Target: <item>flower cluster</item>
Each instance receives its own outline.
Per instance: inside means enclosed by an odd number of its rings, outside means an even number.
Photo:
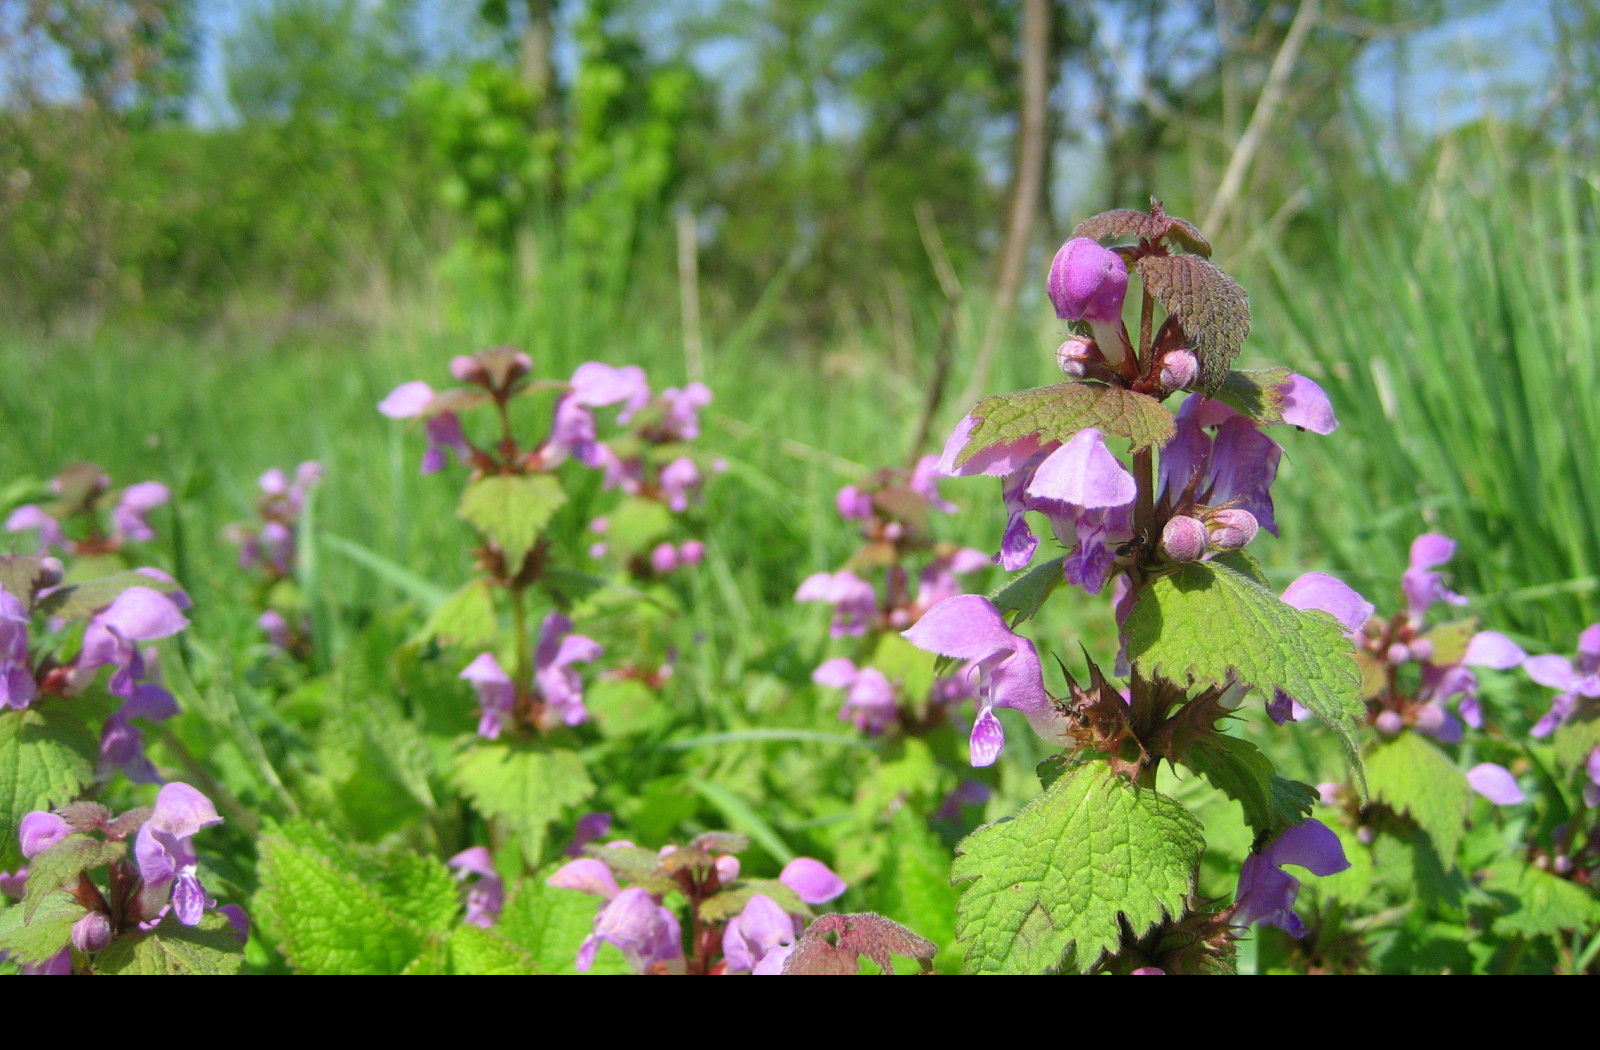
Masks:
[[[191,839],[201,830],[223,823],[211,801],[190,785],[174,782],[162,787],[154,806],[117,815],[97,803],[77,802],[53,812],[35,811],[23,818],[19,831],[21,849],[31,866],[13,879],[51,879],[50,888],[71,897],[67,943],[37,951],[36,958],[22,960],[50,973],[92,972],[86,963],[118,939],[143,936],[157,930],[167,915],[188,928],[200,925],[207,910],[216,909],[233,929],[241,946],[248,934],[248,921],[238,905],[218,909],[198,878],[198,855]],[[121,852],[83,848],[91,835],[100,835],[108,845],[134,837],[131,859]],[[105,880],[96,883],[88,874],[106,864]]]
[[[640,973],[779,973],[811,914],[809,906],[825,903],[843,894],[847,886],[822,862],[802,857],[788,863],[775,881],[743,879],[737,854],[748,845],[741,836],[710,832],[682,847],[667,845],[654,854],[623,840],[585,850],[590,855],[567,863],[549,878],[549,885],[588,893],[607,901],[596,916],[594,928],[577,953],[577,969],[588,971],[601,942],[611,943],[623,953],[631,968]],[[684,954],[682,926],[676,913],[662,903],[666,895],[679,893],[690,905],[691,954]],[[726,901],[743,902],[735,914],[724,907]],[[710,913],[730,916],[718,922],[707,918]],[[634,884],[623,888],[618,879]]]
[[[583,682],[572,665],[598,659],[603,653],[600,645],[588,637],[571,633],[572,622],[560,613],[551,613],[545,618],[540,631],[531,684],[513,681],[493,653],[481,653],[459,676],[475,685],[480,709],[479,735],[496,740],[504,731],[525,725],[546,731],[559,725],[576,726],[589,719],[583,703]]]
[[[281,468],[271,468],[261,476],[255,506],[258,522],[230,524],[225,531],[226,538],[238,547],[240,568],[260,572],[260,603],[266,606],[257,622],[274,647],[304,656],[309,647],[310,618],[298,607],[302,604],[291,587],[297,563],[299,523],[311,490],[322,480],[323,468],[315,461],[304,461],[297,466],[292,481]]]
[[[109,477],[92,463],[77,463],[66,468],[49,483],[54,500],[43,504],[27,504],[17,507],[4,522],[8,532],[37,531],[40,551],[58,551],[75,556],[118,552],[131,542],[148,542],[156,538],[148,516],[171,499],[168,487],[153,480],[134,484],[118,491],[113,489]],[[109,527],[104,519],[108,504],[110,513]]]

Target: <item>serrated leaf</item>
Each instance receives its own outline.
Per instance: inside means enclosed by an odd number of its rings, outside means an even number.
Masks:
[[[441,644],[466,649],[489,648],[499,636],[499,624],[492,597],[492,583],[481,579],[470,582],[448,598],[431,613],[418,635],[418,641],[437,639]]]
[[[81,873],[121,858],[126,853],[126,843],[105,841],[75,832],[32,858],[28,868],[28,877],[23,902],[24,920],[31,922],[42,903],[58,890],[75,888]]]
[[[1461,662],[1464,658],[1471,640],[1478,632],[1479,620],[1474,617],[1437,624],[1423,635],[1433,646],[1433,652],[1428,662],[1437,667],[1444,667]]]
[[[1198,255],[1143,256],[1136,264],[1138,273],[1153,296],[1182,327],[1190,348],[1201,361],[1203,386],[1208,393],[1214,393],[1220,388],[1250,329],[1250,315],[1247,295],[1241,286],[1209,260]]]
[[[572,975],[578,973],[575,962],[579,947],[592,930],[597,913],[604,902],[583,892],[552,887],[544,881],[554,869],[547,869],[511,894],[494,931],[527,951],[538,969],[543,973]],[[602,948],[588,974],[620,974],[630,972],[621,954]]]
[[[1463,834],[1472,799],[1472,790],[1465,776],[1442,751],[1417,732],[1406,732],[1375,746],[1365,759],[1369,785],[1374,799],[1411,818],[1431,839],[1442,863],[1448,868],[1456,864],[1456,849]]]
[[[1093,216],[1080,223],[1073,231],[1072,238],[1088,238],[1093,240],[1134,238],[1153,241],[1164,237],[1185,250],[1209,257],[1212,250],[1210,244],[1197,227],[1187,220],[1129,209],[1117,209]]]
[[[1183,565],[1175,573],[1152,580],[1139,596],[1126,622],[1129,659],[1149,677],[1160,675],[1174,681],[1221,685],[1235,672],[1241,682],[1269,696],[1279,689],[1315,712],[1339,736],[1361,792],[1365,793],[1357,735],[1365,717],[1354,650],[1337,620],[1326,612],[1295,610],[1247,574],[1251,561],[1220,558]]]
[[[422,953],[430,935],[447,931],[459,910],[455,881],[438,860],[398,851],[391,853],[345,846],[321,829],[304,823],[287,825],[261,836],[260,888],[251,911],[279,941],[278,947],[293,967],[307,973],[391,974],[400,972]]]
[[[1502,900],[1507,906],[1493,921],[1496,934],[1515,934],[1530,937],[1553,934],[1565,930],[1575,930],[1586,935],[1600,924],[1600,903],[1593,890],[1527,864],[1519,858],[1505,858],[1491,866],[1482,887]]]
[[[30,920],[25,917],[25,908],[12,906],[0,913],[0,952],[25,965],[37,965],[48,960],[68,944],[73,925],[86,914],[86,909],[65,893],[53,891],[42,901]]]
[[[136,571],[123,571],[79,583],[68,584],[58,587],[38,602],[37,610],[49,616],[68,620],[87,619],[95,612],[108,606],[124,591],[135,586],[148,588],[169,596],[182,590],[176,582],[161,579]]]
[[[1282,422],[1283,393],[1279,388],[1290,380],[1292,374],[1288,368],[1273,368],[1262,370],[1229,370],[1212,396],[1248,418],[1265,425]]]
[[[581,758],[572,751],[553,749],[532,741],[500,742],[476,745],[460,757],[455,776],[456,783],[483,815],[505,820],[518,834],[529,866],[538,866],[547,826],[593,795],[596,788]]]
[[[905,806],[896,811],[887,831],[888,845],[883,866],[872,883],[874,890],[872,910],[916,931],[940,946],[948,957],[939,961],[940,965],[952,969],[959,966],[960,955],[955,941],[955,922],[959,893],[949,882],[950,851],[911,806]]]
[[[1124,388],[1084,382],[1069,382],[982,399],[970,414],[975,421],[967,444],[956,459],[956,466],[966,463],[977,451],[993,446],[1011,444],[1033,437],[1042,442],[1066,441],[1083,429],[1091,427],[1129,439],[1135,452],[1150,445],[1163,446],[1175,432],[1172,414],[1153,398]]]
[[[987,597],[1003,617],[1016,616],[1008,621],[1013,629],[1025,621],[1035,616],[1053,591],[1064,583],[1063,567],[1066,556],[1061,556],[1034,566],[1012,579]]]
[[[812,915],[812,909],[802,901],[792,889],[775,879],[741,879],[709,898],[702,904],[700,913],[703,921],[716,922],[728,920],[739,914],[752,897],[759,894],[769,897],[788,914],[805,917]]]
[[[1596,747],[1600,747],[1600,714],[1589,708],[1582,711],[1570,721],[1559,727],[1554,735],[1552,742],[1556,759],[1561,766],[1569,770],[1582,767],[1587,761],[1589,755]]]
[[[457,513],[503,552],[509,571],[515,571],[557,510],[567,502],[568,497],[557,479],[547,474],[527,475],[492,475],[475,480],[464,490]]]
[[[1042,973],[1072,965],[1085,974],[1120,944],[1123,922],[1139,937],[1165,918],[1182,914],[1205,846],[1201,825],[1181,804],[1150,789],[1135,787],[1100,763],[1087,763],[1066,774],[1014,817],[981,828],[958,843],[951,882],[971,882],[964,890],[958,912],[957,937],[965,944],[968,973]]]
[[[603,538],[608,547],[624,557],[647,553],[674,528],[673,515],[666,505],[660,501],[627,495],[606,517],[608,525]]]
[[[459,975],[534,975],[541,972],[528,952],[492,930],[486,930],[472,924],[463,924],[452,931],[449,940],[450,972]]]
[[[85,714],[104,718],[106,704],[93,702],[87,696],[74,699],[70,704],[55,702],[40,708],[0,713],[0,869],[14,870],[24,863],[16,835],[22,818],[31,811],[52,809],[72,801],[93,778],[99,750],[99,734],[84,723]]]
[[[34,591],[40,580],[42,559],[40,555],[16,555],[0,555],[0,586],[10,593],[22,603],[25,609],[29,604]]]
[[[241,973],[245,962],[242,945],[228,920],[215,912],[206,912],[199,925],[192,927],[181,925],[170,912],[155,929],[137,937],[116,940],[95,958],[95,971],[104,974],[139,975],[232,975]]]
[[[1272,761],[1251,742],[1223,734],[1207,734],[1200,737],[1177,759],[1203,776],[1219,790],[1241,805],[1247,823],[1260,835],[1268,835],[1299,823],[1308,816],[1317,798],[1315,788],[1276,776]]]

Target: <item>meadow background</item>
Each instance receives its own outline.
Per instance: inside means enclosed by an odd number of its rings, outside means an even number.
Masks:
[[[1252,299],[1245,365],[1287,364],[1325,387],[1344,426],[1330,438],[1291,441],[1276,496],[1283,538],[1254,546],[1276,583],[1322,568],[1392,609],[1411,538],[1432,529],[1460,541],[1451,579],[1484,621],[1535,652],[1566,652],[1600,610],[1600,501],[1596,249],[1600,178],[1600,5],[1318,0],[1219,3],[800,0],[233,0],[0,1],[0,495],[6,508],[34,499],[61,465],[91,459],[120,484],[155,478],[174,488],[149,559],[176,573],[197,602],[183,645],[187,714],[153,751],[163,771],[211,771],[258,820],[311,816],[362,842],[395,842],[444,857],[467,845],[435,773],[364,767],[348,750],[354,706],[402,710],[422,674],[470,732],[473,700],[452,667],[420,671],[395,657],[434,603],[469,578],[468,528],[454,516],[455,485],[418,475],[419,438],[376,414],[375,403],[403,380],[443,381],[450,356],[509,342],[532,354],[536,376],[564,379],[584,360],[642,364],[656,387],[703,379],[715,394],[699,444],[729,463],[691,514],[707,544],[706,563],[673,582],[678,609],[661,627],[680,655],[654,714],[630,713],[596,759],[603,807],[647,846],[719,826],[753,835],[758,856],[824,855],[850,877],[878,871],[851,805],[878,756],[837,721],[838,695],[808,677],[830,650],[826,609],[792,600],[802,578],[839,567],[857,540],[833,508],[838,487],[933,450],[978,395],[1051,382],[1061,329],[1042,291],[1049,258],[1079,218],[1157,198],[1202,227]],[[309,459],[327,470],[304,535],[301,579],[318,633],[311,665],[288,670],[264,660],[250,588],[223,528],[248,517],[260,473]],[[990,485],[947,481],[942,537],[990,551],[1004,522]],[[1039,631],[1104,651],[1115,635],[1105,607],[1056,601]],[[1031,795],[1025,746],[989,806],[999,816]],[[1504,702],[1536,718],[1543,692],[1506,683]],[[242,864],[227,875],[247,900],[254,874]],[[228,826],[247,853],[252,824]],[[283,965],[258,945],[255,966]]]

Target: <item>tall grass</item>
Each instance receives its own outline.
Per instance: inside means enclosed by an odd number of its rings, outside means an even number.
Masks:
[[[1322,277],[1313,278],[1275,258],[1270,287],[1257,290],[1256,314],[1267,340],[1328,389],[1344,427],[1329,440],[1299,445],[1280,500],[1359,588],[1392,591],[1411,539],[1424,529],[1444,532],[1461,543],[1451,570],[1459,590],[1474,594],[1486,616],[1560,651],[1569,649],[1578,630],[1600,617],[1600,358],[1595,313],[1600,301],[1596,227],[1600,188],[1594,173],[1563,164],[1519,178],[1490,158],[1468,168],[1445,163],[1415,191],[1346,204],[1323,231],[1336,250]]]

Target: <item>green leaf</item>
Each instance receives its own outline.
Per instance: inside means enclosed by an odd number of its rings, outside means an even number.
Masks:
[[[928,653],[914,646],[897,632],[887,631],[879,634],[871,655],[862,661],[863,666],[873,666],[890,682],[896,685],[899,696],[913,705],[919,714],[922,715],[935,680],[934,662],[928,659]]]
[[[469,582],[433,610],[418,635],[418,642],[436,638],[441,644],[466,649],[491,648],[499,635],[499,624],[492,597],[492,583],[481,579]]]
[[[1304,881],[1303,886],[1313,887],[1320,898],[1339,902],[1351,906],[1359,906],[1372,891],[1374,871],[1373,849],[1359,840],[1356,831],[1335,820],[1324,822],[1338,837],[1350,867],[1333,875]]]
[[[12,906],[0,913],[0,949],[14,961],[27,965],[36,965],[47,961],[69,943],[72,926],[87,913],[85,908],[64,892],[54,892],[47,896],[30,919],[25,918],[25,908]]]
[[[58,588],[39,602],[36,610],[52,617],[58,617],[68,620],[87,619],[95,612],[108,606],[124,591],[135,586],[144,587],[169,595],[179,592],[182,588],[175,582],[156,578],[137,571],[123,571],[80,583],[66,585]]]
[[[603,538],[609,549],[624,558],[648,552],[673,530],[673,514],[662,501],[627,495],[606,518],[608,525]]]
[[[799,898],[795,891],[776,879],[747,879],[734,882],[702,903],[700,914],[703,921],[716,922],[728,920],[739,914],[752,897],[759,894],[767,896],[773,900],[788,914],[806,917],[812,915],[812,909]],[[945,866],[941,863],[941,880]]]
[[[42,559],[40,555],[13,555],[0,555],[0,586],[10,593],[26,607],[31,603],[33,593],[41,582]]]
[[[531,954],[494,931],[483,929],[475,925],[463,924],[452,931],[449,938],[450,972],[459,975],[532,975],[541,973]]]
[[[968,443],[955,460],[959,467],[979,451],[992,446],[1010,444],[1032,437],[1041,442],[1065,441],[1089,426],[1129,439],[1135,451],[1151,445],[1164,445],[1174,431],[1173,415],[1152,397],[1121,388],[1082,382],[1070,382],[982,399],[970,414],[975,420]]]
[[[1008,621],[1013,629],[1025,621],[1035,616],[1053,591],[1064,583],[1063,567],[1065,555],[1034,566],[1009,581],[987,597],[1003,617],[1010,617],[1013,612],[1017,615]]]
[[[1151,256],[1142,257],[1135,266],[1147,289],[1182,327],[1189,345],[1201,362],[1203,384],[1208,394],[1213,394],[1220,388],[1250,329],[1250,314],[1247,294],[1241,286],[1212,262],[1197,255]]]
[[[1592,751],[1600,745],[1600,715],[1591,708],[1580,712],[1578,716],[1558,728],[1552,740],[1554,753],[1559,764],[1569,771],[1583,767]]]
[[[1317,610],[1303,611],[1288,605],[1249,574],[1255,565],[1251,559],[1225,557],[1188,564],[1149,583],[1134,605],[1126,624],[1130,660],[1147,675],[1222,686],[1232,672],[1245,684],[1269,696],[1279,689],[1315,712],[1339,736],[1361,792],[1365,793],[1357,735],[1365,717],[1354,650],[1334,616]]]
[[[1261,424],[1282,423],[1283,393],[1278,389],[1291,378],[1291,370],[1282,367],[1262,370],[1229,370],[1212,396],[1240,413]]]
[[[85,715],[103,719],[107,705],[84,696],[67,703],[54,701],[38,708],[0,713],[0,869],[14,870],[25,863],[16,838],[21,819],[32,810],[50,810],[73,800],[93,778],[99,750],[99,733],[85,724]]]
[[[552,887],[545,883],[554,868],[541,872],[536,878],[528,881],[510,895],[494,931],[528,952],[540,973],[576,975],[576,955],[584,939],[591,933],[597,913],[604,902],[580,891]],[[589,974],[618,974],[630,972],[620,953],[601,949]]]
[[[960,957],[955,938],[955,922],[959,893],[949,882],[950,851],[928,827],[918,811],[909,806],[902,806],[893,814],[887,834],[888,843],[884,864],[873,881],[872,910],[918,932],[942,947],[946,958],[939,960],[939,966],[952,970],[959,967]]]
[[[228,920],[214,911],[207,911],[198,926],[190,927],[180,924],[170,912],[155,929],[140,936],[117,940],[95,958],[95,971],[105,974],[140,975],[232,975],[242,973],[245,962],[242,945]]]
[[[1276,776],[1271,760],[1249,741],[1223,734],[1204,734],[1177,759],[1202,775],[1227,796],[1241,804],[1247,823],[1259,834],[1270,834],[1302,822],[1309,814],[1318,794],[1310,786]]]
[[[58,890],[76,888],[81,873],[104,865],[123,856],[127,848],[124,842],[108,842],[75,832],[32,858],[28,868],[28,876],[23,903],[24,920],[31,922],[42,903]]]
[[[563,817],[568,809],[590,798],[597,790],[581,758],[575,752],[550,748],[534,741],[500,741],[475,745],[459,758],[454,780],[482,815],[502,819],[517,834],[529,866],[536,866],[540,862],[547,825]]]
[[[503,553],[509,571],[516,570],[556,511],[567,502],[568,497],[557,479],[547,474],[527,475],[491,475],[472,482],[464,492],[458,508],[458,515],[472,525]]]
[[[1595,898],[1593,890],[1527,864],[1519,857],[1506,857],[1491,865],[1482,887],[1509,905],[1493,920],[1496,934],[1518,934],[1529,937],[1552,934],[1565,930],[1575,930],[1586,934],[1600,925],[1600,901]]]
[[[1168,916],[1182,915],[1205,844],[1201,824],[1180,804],[1150,789],[1135,787],[1100,763],[1087,763],[1061,778],[1014,817],[981,828],[958,843],[951,881],[972,883],[964,889],[958,913],[957,937],[966,944],[966,971],[981,973],[1042,973],[1070,965],[1086,973],[1120,944],[1124,922],[1137,938]]]
[[[398,851],[388,853],[342,844],[326,831],[305,823],[295,823],[264,833],[259,843],[261,885],[251,912],[273,936],[288,962],[302,972],[341,974],[393,974],[403,970],[424,951],[431,935],[447,932],[460,908],[455,883],[447,868],[436,859]]]
[[[1372,748],[1365,761],[1373,797],[1397,812],[1407,815],[1430,837],[1442,863],[1448,868],[1456,864],[1456,849],[1463,834],[1472,799],[1472,790],[1465,776],[1442,751],[1419,733],[1405,732]]]

